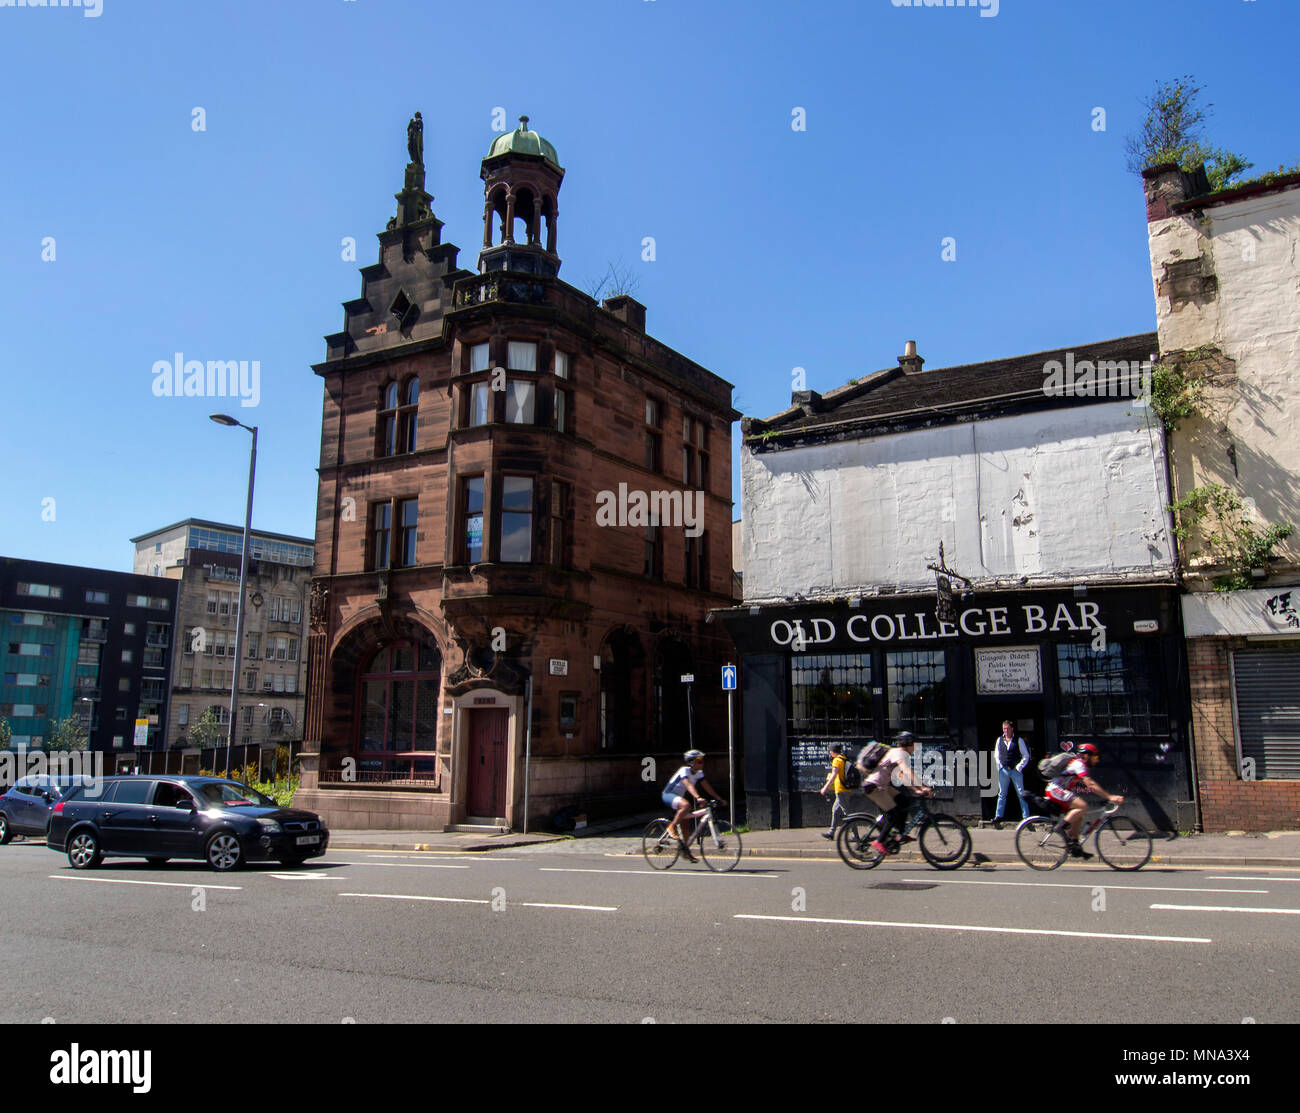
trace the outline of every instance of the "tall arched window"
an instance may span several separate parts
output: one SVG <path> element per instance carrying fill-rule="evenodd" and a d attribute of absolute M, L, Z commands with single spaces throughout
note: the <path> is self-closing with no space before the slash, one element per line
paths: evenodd
<path fill-rule="evenodd" d="M 359 779 L 374 782 L 400 780 L 433 780 L 437 771 L 435 758 L 442 660 L 435 646 L 403 641 L 378 649 L 360 675 L 355 750 Z"/>
<path fill-rule="evenodd" d="M 394 381 L 382 388 L 376 430 L 376 457 L 384 457 L 395 455 L 397 450 L 398 386 Z"/>
<path fill-rule="evenodd" d="M 418 379 L 412 378 L 407 383 L 402 395 L 402 404 L 398 410 L 397 451 L 404 453 L 415 452 L 417 440 L 417 423 L 419 388 Z"/>

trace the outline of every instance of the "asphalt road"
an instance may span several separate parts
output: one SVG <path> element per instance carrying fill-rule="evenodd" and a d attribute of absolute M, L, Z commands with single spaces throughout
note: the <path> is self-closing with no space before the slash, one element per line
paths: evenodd
<path fill-rule="evenodd" d="M 81 873 L 38 843 L 0 847 L 0 1022 L 423 1022 L 815 1022 L 848 1021 L 1057 1022 L 1069 991 L 1078 1021 L 1225 1024 L 1295 1022 L 1300 1016 L 1300 870 L 1150 867 L 1132 875 L 1073 863 L 1047 875 L 1018 866 L 966 867 L 950 874 L 892 863 L 858 873 L 837 862 L 746 859 L 729 875 L 682 863 L 656 873 L 619 838 L 477 855 L 340 851 L 296 871 L 260 864 L 221 876 L 190 862 L 156 868 L 124 859 Z"/>

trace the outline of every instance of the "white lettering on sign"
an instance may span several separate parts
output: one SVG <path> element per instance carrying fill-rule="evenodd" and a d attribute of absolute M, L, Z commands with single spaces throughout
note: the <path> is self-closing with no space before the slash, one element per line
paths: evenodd
<path fill-rule="evenodd" d="M 843 632 L 851 642 L 860 644 L 942 640 L 960 637 L 1004 637 L 1018 634 L 1075 633 L 1102 629 L 1099 602 L 1063 603 L 1056 604 L 1049 621 L 1044 604 L 1025 604 L 1020 607 L 1023 617 L 1023 628 L 1013 629 L 1009 606 L 971 607 L 960 612 L 955 622 L 937 619 L 933 612 L 922 611 L 885 613 L 875 615 L 855 614 L 847 619 Z M 796 652 L 805 652 L 812 646 L 833 643 L 840 634 L 836 623 L 829 618 L 808 618 L 776 619 L 769 626 L 771 641 L 778 646 L 789 646 Z"/>

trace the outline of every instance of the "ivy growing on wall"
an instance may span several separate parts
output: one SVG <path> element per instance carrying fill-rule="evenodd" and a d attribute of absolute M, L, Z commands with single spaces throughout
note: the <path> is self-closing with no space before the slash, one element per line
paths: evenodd
<path fill-rule="evenodd" d="M 1268 526 L 1255 524 L 1242 499 L 1231 489 L 1218 483 L 1195 488 L 1168 508 L 1175 514 L 1175 534 L 1184 545 L 1195 539 L 1201 542 L 1200 552 L 1214 567 L 1227 569 L 1226 573 L 1212 580 L 1216 591 L 1240 590 L 1254 586 L 1253 569 L 1265 569 L 1274 557 L 1276 548 L 1295 531 L 1290 522 Z"/>

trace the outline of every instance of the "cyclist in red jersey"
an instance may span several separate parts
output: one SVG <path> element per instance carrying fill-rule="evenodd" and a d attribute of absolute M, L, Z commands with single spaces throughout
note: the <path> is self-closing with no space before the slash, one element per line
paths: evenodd
<path fill-rule="evenodd" d="M 1079 842 L 1079 834 L 1088 805 L 1078 792 L 1086 791 L 1105 797 L 1108 801 L 1118 804 L 1124 802 L 1124 797 L 1110 795 L 1089 775 L 1091 768 L 1100 761 L 1100 753 L 1097 747 L 1091 744 L 1084 744 L 1077 749 L 1079 756 L 1069 763 L 1064 774 L 1054 779 L 1046 789 L 1047 796 L 1059 805 L 1065 813 L 1070 855 L 1076 858 L 1089 859 L 1092 855 L 1084 851 Z"/>

